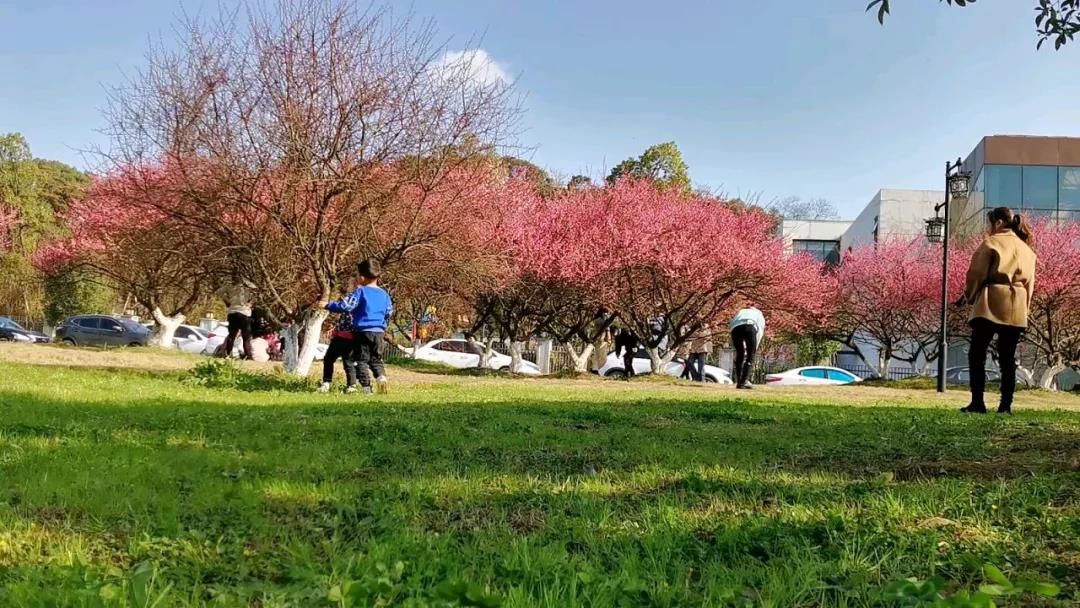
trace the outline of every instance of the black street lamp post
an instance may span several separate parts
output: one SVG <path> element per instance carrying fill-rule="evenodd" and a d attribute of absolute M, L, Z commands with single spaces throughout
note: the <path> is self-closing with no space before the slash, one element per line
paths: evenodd
<path fill-rule="evenodd" d="M 947 162 L 945 169 L 945 201 L 935 206 L 935 217 L 926 220 L 926 234 L 928 241 L 943 244 L 940 307 L 940 331 L 938 341 L 938 366 L 937 391 L 942 394 L 946 389 L 948 315 L 949 232 L 950 226 L 950 201 L 955 198 L 966 198 L 968 194 L 970 175 L 961 171 L 962 160 L 958 158 L 954 163 Z M 944 218 L 940 215 L 944 209 Z"/>

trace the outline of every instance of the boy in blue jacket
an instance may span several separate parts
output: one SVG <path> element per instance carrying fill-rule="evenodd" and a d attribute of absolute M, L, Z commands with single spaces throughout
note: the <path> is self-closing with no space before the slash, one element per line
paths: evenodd
<path fill-rule="evenodd" d="M 372 375 L 379 393 L 385 393 L 388 388 L 388 380 L 385 374 L 382 345 L 389 320 L 393 313 L 393 305 L 389 294 L 377 284 L 381 271 L 379 261 L 369 259 L 359 263 L 357 269 L 359 280 L 359 287 L 350 294 L 337 301 L 320 303 L 326 310 L 336 313 L 349 313 L 352 319 L 353 347 L 352 359 L 356 364 L 356 371 L 363 395 L 372 393 Z"/>

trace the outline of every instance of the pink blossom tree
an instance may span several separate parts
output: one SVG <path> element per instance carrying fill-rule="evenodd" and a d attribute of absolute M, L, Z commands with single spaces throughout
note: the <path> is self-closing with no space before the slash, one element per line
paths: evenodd
<path fill-rule="evenodd" d="M 172 348 L 174 331 L 186 319 L 185 314 L 208 294 L 208 279 L 214 274 L 216 260 L 220 260 L 219 252 L 209 249 L 201 237 L 159 210 L 157 205 L 181 204 L 171 193 L 168 173 L 159 168 L 132 168 L 95 178 L 83 196 L 71 203 L 63 218 L 67 236 L 41 245 L 35 253 L 34 260 L 38 268 L 48 275 L 74 266 L 91 270 L 90 276 L 101 277 L 113 287 L 131 296 L 151 314 L 157 326 L 152 343 L 163 348 Z"/>
<path fill-rule="evenodd" d="M 144 67 L 112 96 L 107 115 L 111 140 L 108 159 L 121 166 L 161 163 L 175 173 L 180 207 L 157 205 L 171 220 L 199 230 L 228 251 L 232 266 L 258 285 L 267 304 L 288 324 L 285 367 L 300 376 L 309 373 L 326 313 L 311 306 L 329 298 L 361 257 L 381 258 L 388 273 L 437 241 L 431 229 L 455 225 L 448 222 L 426 223 L 427 201 L 457 200 L 444 193 L 459 188 L 454 171 L 469 167 L 512 138 L 518 110 L 511 86 L 503 80 L 478 79 L 470 58 L 450 58 L 434 42 L 434 31 L 355 0 L 271 2 L 244 1 L 238 10 L 222 9 L 216 18 L 181 23 L 177 43 L 153 48 Z"/>
<path fill-rule="evenodd" d="M 1025 342 L 1034 349 L 1043 368 L 1038 383 L 1043 389 L 1051 389 L 1057 376 L 1067 368 L 1080 366 L 1080 223 L 1067 223 L 1055 224 L 1043 223 L 1035 228 L 1036 240 L 1034 248 L 1038 257 L 1035 287 Z"/>
<path fill-rule="evenodd" d="M 895 358 L 913 363 L 933 361 L 938 355 L 936 348 L 940 319 L 941 249 L 917 239 L 912 241 L 889 241 L 859 248 L 847 253 L 836 271 L 837 291 L 837 335 L 844 344 L 852 348 L 881 376 L 886 376 L 889 361 Z M 965 268 L 961 263 L 962 253 L 956 252 L 951 264 L 949 301 L 954 302 L 963 291 L 962 275 Z M 867 361 L 861 347 L 868 343 L 878 348 L 878 359 L 872 363 Z M 949 317 L 955 321 L 963 312 L 953 308 Z"/>
<path fill-rule="evenodd" d="M 564 277 L 588 289 L 626 325 L 645 339 L 653 369 L 660 369 L 678 347 L 706 325 L 722 326 L 733 309 L 744 302 L 754 302 L 776 318 L 797 324 L 802 311 L 816 307 L 824 288 L 819 268 L 803 257 L 784 257 L 782 240 L 774 233 L 772 218 L 760 210 L 739 208 L 713 198 L 687 194 L 671 189 L 656 189 L 648 181 L 624 179 L 608 187 L 571 192 L 563 202 L 567 206 L 559 222 L 549 222 L 537 238 L 549 238 L 548 245 L 535 248 L 547 253 L 533 262 L 550 276 Z M 660 343 L 666 337 L 670 351 L 661 354 Z M 659 319 L 660 336 L 652 332 Z"/>

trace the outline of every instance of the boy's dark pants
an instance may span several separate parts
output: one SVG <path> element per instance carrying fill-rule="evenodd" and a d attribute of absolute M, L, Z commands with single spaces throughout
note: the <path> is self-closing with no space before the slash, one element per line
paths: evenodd
<path fill-rule="evenodd" d="M 353 359 L 356 364 L 357 377 L 361 386 L 370 389 L 372 382 L 372 376 L 376 379 L 385 375 L 385 371 L 383 359 L 383 352 L 384 332 L 379 330 L 371 331 L 353 331 Z"/>
<path fill-rule="evenodd" d="M 323 382 L 330 383 L 333 379 L 333 368 L 336 361 L 340 358 L 344 368 L 348 386 L 354 386 L 357 381 L 357 375 L 356 364 L 353 358 L 354 340 L 336 337 L 331 339 L 324 357 L 323 366 Z"/>

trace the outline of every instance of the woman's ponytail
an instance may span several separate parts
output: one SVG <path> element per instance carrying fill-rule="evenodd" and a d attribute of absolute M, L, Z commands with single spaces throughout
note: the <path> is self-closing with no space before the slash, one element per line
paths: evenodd
<path fill-rule="evenodd" d="M 1034 235 L 1032 227 L 1025 216 L 1017 212 L 1013 217 L 1011 229 L 1020 239 L 1029 245 L 1034 244 Z"/>
<path fill-rule="evenodd" d="M 1034 233 L 1031 225 L 1026 218 L 1019 213 L 1014 213 L 1009 207 L 997 207 L 990 211 L 988 215 L 988 219 L 991 226 L 996 226 L 1001 225 L 1010 229 L 1023 241 L 1031 246 L 1034 242 Z"/>

